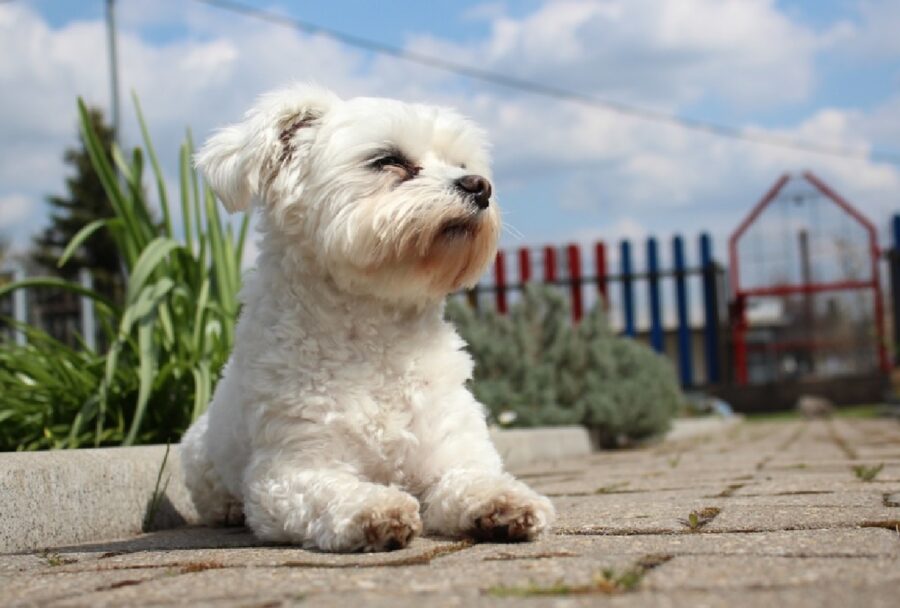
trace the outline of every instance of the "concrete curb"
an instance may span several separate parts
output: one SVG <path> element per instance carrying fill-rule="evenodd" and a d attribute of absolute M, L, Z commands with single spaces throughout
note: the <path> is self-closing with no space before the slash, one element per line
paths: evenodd
<path fill-rule="evenodd" d="M 0 453 L 0 552 L 30 551 L 43 548 L 132 536 L 145 530 L 168 528 L 197 523 L 197 516 L 183 482 L 179 460 L 178 446 L 172 446 L 161 478 L 169 481 L 146 527 L 145 526 L 166 450 L 164 446 L 127 447 L 26 453 Z M 517 467 L 540 461 L 549 461 L 588 455 L 592 450 L 588 432 L 583 427 L 553 427 L 534 429 L 491 429 L 491 437 L 508 467 Z M 722 420 L 706 421 L 676 421 L 671 436 L 678 440 L 717 432 L 725 428 Z"/>
<path fill-rule="evenodd" d="M 88 449 L 42 452 L 0 454 L 0 552 L 12 552 L 130 536 L 141 532 L 166 450 L 165 446 L 144 446 L 140 447 Z M 155 527 L 170 527 L 195 522 L 197 517 L 181 475 L 177 446 L 172 446 L 163 476 L 169 480 L 154 522 Z"/>
<path fill-rule="evenodd" d="M 665 437 L 665 441 L 670 442 L 674 442 L 693 439 L 704 436 L 716 434 L 727 430 L 741 423 L 745 419 L 740 415 L 735 415 L 725 418 L 716 416 L 676 419 L 673 423 L 671 428 Z"/>
<path fill-rule="evenodd" d="M 592 449 L 590 438 L 586 429 L 579 426 L 564 426 L 529 429 L 507 429 L 491 428 L 491 437 L 506 467 L 517 467 L 539 461 L 554 460 L 579 457 L 591 453 Z"/>

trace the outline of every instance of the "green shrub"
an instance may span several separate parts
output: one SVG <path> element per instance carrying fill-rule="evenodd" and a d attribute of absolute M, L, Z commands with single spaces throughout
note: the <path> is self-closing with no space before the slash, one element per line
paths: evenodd
<path fill-rule="evenodd" d="M 56 278 L 30 279 L 0 288 L 0 295 L 15 289 L 46 286 L 61 287 L 93 298 L 108 349 L 103 354 L 71 349 L 36 330 L 29 330 L 29 344 L 21 348 L 8 341 L 0 344 L 0 413 L 0 450 L 176 441 L 189 423 L 204 411 L 220 369 L 230 353 L 238 307 L 237 294 L 240 284 L 240 263 L 248 222 L 246 215 L 237 232 L 220 216 L 214 194 L 200 183 L 191 165 L 192 146 L 189 133 L 180 151 L 180 207 L 183 229 L 177 233 L 173 227 L 169 196 L 136 98 L 137 112 L 156 185 L 162 222 L 155 221 L 142 184 L 145 154 L 137 148 L 127 161 L 119 149 L 113 151 L 117 171 L 111 166 L 94 131 L 85 105 L 79 100 L 80 126 L 93 164 L 114 210 L 114 216 L 85 226 L 72 240 L 59 261 L 62 266 L 81 244 L 99 229 L 109 231 L 123 257 L 128 277 L 124 304 L 120 307 L 95 292 Z"/>
<path fill-rule="evenodd" d="M 668 360 L 636 341 L 615 336 L 610 329 L 602 306 L 598 306 L 577 326 L 571 325 L 568 301 L 558 290 L 546 286 L 528 285 L 519 301 L 512 306 L 507 317 L 490 310 L 480 314 L 457 299 L 448 303 L 447 316 L 458 328 L 476 362 L 476 368 L 471 388 L 476 397 L 488 407 L 494 420 L 507 410 L 515 413 L 514 425 L 525 426 L 564 424 L 582 424 L 591 429 L 601 444 L 612 445 L 645 438 L 665 431 L 683 399 L 675 372 Z"/>

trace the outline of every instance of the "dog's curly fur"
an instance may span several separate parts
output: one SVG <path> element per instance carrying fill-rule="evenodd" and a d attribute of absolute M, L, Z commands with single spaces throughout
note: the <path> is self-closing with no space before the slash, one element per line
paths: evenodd
<path fill-rule="evenodd" d="M 464 386 L 474 367 L 461 339 L 443 317 L 443 299 L 449 292 L 474 284 L 494 256 L 500 221 L 489 187 L 489 160 L 482 131 L 450 109 L 369 98 L 342 99 L 316 86 L 299 85 L 263 96 L 242 123 L 220 130 L 199 152 L 195 162 L 229 211 L 248 210 L 256 200 L 261 236 L 257 271 L 246 278 L 234 350 L 208 411 L 191 426 L 182 442 L 182 462 L 195 506 L 208 524 L 229 524 L 243 517 L 258 537 L 332 551 L 385 550 L 403 547 L 423 529 L 438 534 L 504 540 L 533 539 L 555 516 L 550 501 L 507 474 L 489 438 L 483 408 Z M 461 183 L 464 175 L 484 178 Z"/>

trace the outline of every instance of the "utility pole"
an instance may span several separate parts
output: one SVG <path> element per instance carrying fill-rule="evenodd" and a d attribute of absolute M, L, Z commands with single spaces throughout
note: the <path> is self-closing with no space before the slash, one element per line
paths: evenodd
<path fill-rule="evenodd" d="M 111 114 L 114 138 L 116 145 L 121 149 L 120 132 L 120 119 L 117 54 L 116 34 L 114 16 L 115 0 L 106 0 L 106 11 L 107 41 L 109 61 L 111 94 L 110 98 Z"/>

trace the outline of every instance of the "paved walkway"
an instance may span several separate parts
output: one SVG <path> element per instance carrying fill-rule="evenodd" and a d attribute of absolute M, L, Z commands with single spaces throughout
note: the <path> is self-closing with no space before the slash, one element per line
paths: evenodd
<path fill-rule="evenodd" d="M 186 605 L 245 606 L 321 605 L 352 606 L 469 606 L 519 603 L 527 597 L 529 605 L 702 606 L 899 606 L 900 599 L 900 424 L 894 421 L 836 421 L 805 423 L 743 423 L 723 435 L 629 451 L 599 453 L 588 458 L 533 466 L 517 472 L 534 486 L 553 497 L 560 515 L 554 533 L 535 543 L 512 545 L 462 543 L 435 539 L 417 539 L 409 549 L 387 554 L 338 556 L 282 547 L 260 546 L 246 530 L 187 529 L 161 532 L 127 540 L 64 548 L 32 554 L 0 556 L 0 604 L 56 606 Z"/>

